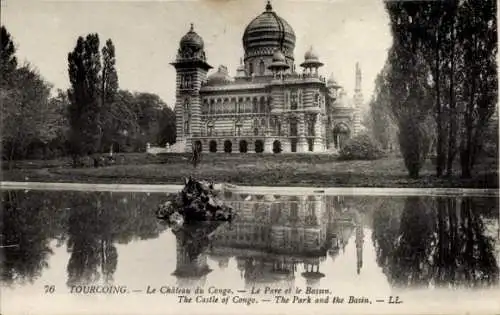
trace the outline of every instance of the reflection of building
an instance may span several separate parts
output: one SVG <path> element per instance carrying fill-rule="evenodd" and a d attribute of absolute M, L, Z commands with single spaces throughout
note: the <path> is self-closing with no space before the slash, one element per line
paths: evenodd
<path fill-rule="evenodd" d="M 356 237 L 355 241 L 356 247 L 357 256 L 356 254 L 357 260 L 357 273 L 360 274 L 363 264 L 363 251 L 364 237 L 364 233 L 362 225 L 358 223 L 356 227 Z"/>
<path fill-rule="evenodd" d="M 356 68 L 356 82 L 355 99 L 352 104 L 346 104 L 345 97 L 337 97 L 339 87 L 332 75 L 327 81 L 317 70 L 324 65 L 312 47 L 304 54 L 304 60 L 300 65 L 303 69 L 302 74 L 296 71 L 294 51 L 296 39 L 294 31 L 290 25 L 274 11 L 269 2 L 264 11 L 249 23 L 243 34 L 244 56 L 234 78 L 230 76 L 227 67 L 221 65 L 216 72 L 207 75 L 211 68 L 205 55 L 203 38 L 194 31 L 193 26 L 181 39 L 176 59 L 173 65 L 177 70 L 175 111 L 177 124 L 177 137 L 174 150 L 183 151 L 190 151 L 193 142 L 201 144 L 203 151 L 219 152 L 320 152 L 328 149 L 335 150 L 340 148 L 346 139 L 357 133 L 360 129 L 358 109 L 361 92 L 361 74 L 358 64 Z"/>
<path fill-rule="evenodd" d="M 225 202 L 234 208 L 239 215 L 235 221 L 230 225 L 225 226 L 215 234 L 210 251 L 210 255 L 214 254 L 218 257 L 236 257 L 237 267 L 248 286 L 259 284 L 285 286 L 293 286 L 296 271 L 302 266 L 301 276 L 305 278 L 308 285 L 312 286 L 317 284 L 324 275 L 320 270 L 320 264 L 329 256 L 335 258 L 346 245 L 353 232 L 355 225 L 353 221 L 358 218 L 352 216 L 352 211 L 345 211 L 342 207 L 342 197 L 329 197 L 322 195 L 300 196 L 268 195 L 254 195 L 226 192 L 224 196 Z M 362 255 L 362 246 L 358 246 L 358 256 Z M 361 225 L 358 230 L 362 231 Z"/>

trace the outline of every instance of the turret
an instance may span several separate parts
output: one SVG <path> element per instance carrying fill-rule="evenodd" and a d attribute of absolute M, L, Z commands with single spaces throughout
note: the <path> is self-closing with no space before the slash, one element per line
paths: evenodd
<path fill-rule="evenodd" d="M 300 65 L 304 69 L 304 73 L 309 74 L 313 74 L 317 76 L 318 74 L 318 69 L 324 65 L 322 62 L 320 62 L 319 58 L 315 51 L 314 51 L 312 45 L 309 50 L 306 52 L 304 57 L 305 61 Z"/>
<path fill-rule="evenodd" d="M 268 66 L 268 69 L 271 70 L 275 78 L 277 78 L 281 77 L 285 70 L 289 69 L 290 67 L 286 62 L 284 54 L 279 50 L 276 50 L 273 55 L 272 63 Z"/>
<path fill-rule="evenodd" d="M 177 143 L 185 143 L 185 147 L 184 151 L 191 151 L 191 137 L 200 134 L 201 128 L 201 102 L 199 93 L 202 83 L 206 81 L 207 71 L 212 68 L 206 61 L 206 57 L 204 49 L 204 40 L 194 30 L 193 24 L 191 24 L 190 30 L 184 35 L 180 41 L 177 56 L 175 62 L 171 63 L 176 69 L 176 100 L 175 107 L 177 131 Z"/>

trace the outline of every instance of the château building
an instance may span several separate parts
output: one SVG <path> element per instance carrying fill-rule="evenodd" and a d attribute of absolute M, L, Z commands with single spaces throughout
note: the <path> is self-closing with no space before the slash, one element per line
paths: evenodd
<path fill-rule="evenodd" d="M 328 80 L 320 74 L 319 69 L 324 65 L 312 47 L 305 53 L 300 72 L 296 68 L 294 52 L 296 41 L 295 32 L 286 20 L 278 16 L 268 1 L 264 11 L 249 23 L 243 34 L 244 55 L 234 77 L 230 76 L 227 67 L 222 65 L 208 76 L 209 70 L 213 68 L 208 62 L 202 37 L 196 33 L 193 26 L 181 39 L 176 59 L 172 64 L 176 69 L 176 98 L 175 109 L 177 128 L 177 136 L 173 151 L 190 152 L 193 144 L 201 145 L 203 152 L 253 152 L 260 153 L 337 151 L 347 140 L 360 131 L 359 105 L 361 101 L 361 69 L 356 64 L 356 86 L 353 104 L 345 101 L 345 93 L 332 76 Z"/>

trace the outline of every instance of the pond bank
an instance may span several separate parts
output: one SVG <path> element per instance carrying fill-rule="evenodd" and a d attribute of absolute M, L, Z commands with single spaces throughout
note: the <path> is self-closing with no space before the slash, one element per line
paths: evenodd
<path fill-rule="evenodd" d="M 142 184 L 182 185 L 185 177 L 193 176 L 201 179 L 210 180 L 216 183 L 229 183 L 246 186 L 260 186 L 273 187 L 277 186 L 296 187 L 377 187 L 416 188 L 498 188 L 498 161 L 494 159 L 485 159 L 476 165 L 472 178 L 460 178 L 459 166 L 455 167 L 455 173 L 449 177 L 435 177 L 435 167 L 430 160 L 425 163 L 418 179 L 409 178 L 403 160 L 397 157 L 392 157 L 371 161 L 341 161 L 329 156 L 281 155 L 271 156 L 225 154 L 204 155 L 200 164 L 195 170 L 190 163 L 188 155 L 176 155 L 160 157 L 143 156 L 135 155 L 126 155 L 127 160 L 122 164 L 96 168 L 71 168 L 67 161 L 20 161 L 13 170 L 3 170 L 2 181 L 29 182 L 112 184 Z"/>
<path fill-rule="evenodd" d="M 496 189 L 478 189 L 456 188 L 379 188 L 359 187 L 355 188 L 337 187 L 328 187 L 324 188 L 312 187 L 297 187 L 243 186 L 227 184 L 214 184 L 216 190 L 228 190 L 234 193 L 269 194 L 302 194 L 309 195 L 313 194 L 336 195 L 354 195 L 377 196 L 467 196 L 490 197 L 498 197 L 500 192 Z M 57 183 L 35 182 L 0 182 L 0 188 L 4 190 L 46 190 L 69 191 L 101 191 L 126 192 L 176 193 L 182 189 L 184 185 L 164 185 L 160 184 L 156 185 L 147 184 L 103 184 L 81 183 Z"/>

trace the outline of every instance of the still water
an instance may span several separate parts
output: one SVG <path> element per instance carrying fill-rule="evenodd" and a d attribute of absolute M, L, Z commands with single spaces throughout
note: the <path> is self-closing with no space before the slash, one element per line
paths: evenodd
<path fill-rule="evenodd" d="M 226 192 L 221 197 L 239 213 L 235 222 L 216 225 L 205 224 L 174 231 L 156 219 L 153 211 L 169 196 L 160 193 L 75 192 L 4 190 L 2 194 L 1 246 L 1 313 L 6 314 L 135 314 L 140 313 L 157 314 L 266 313 L 416 313 L 485 313 L 500 312 L 499 264 L 500 260 L 500 237 L 498 197 L 407 197 L 247 194 Z M 192 297 L 197 287 L 205 290 L 197 302 L 179 303 L 179 296 L 189 291 Z M 327 303 L 309 303 L 303 294 L 293 300 L 296 290 L 309 290 L 313 297 L 328 298 Z M 228 304 L 213 301 L 224 296 L 231 298 Z M 114 294 L 100 294 L 98 290 L 115 290 Z M 403 303 L 387 303 L 396 299 Z M 333 303 L 334 298 L 345 303 Z M 348 304 L 348 300 L 362 302 Z"/>

